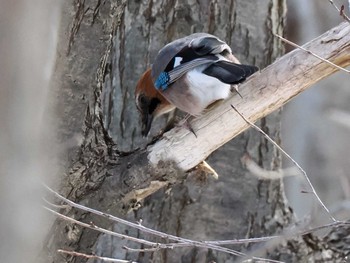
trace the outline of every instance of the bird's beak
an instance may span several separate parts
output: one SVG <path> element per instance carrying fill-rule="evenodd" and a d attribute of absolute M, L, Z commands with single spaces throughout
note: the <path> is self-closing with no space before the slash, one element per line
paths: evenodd
<path fill-rule="evenodd" d="M 145 138 L 147 136 L 151 128 L 152 122 L 154 117 L 153 115 L 146 112 L 142 114 L 142 134 Z"/>

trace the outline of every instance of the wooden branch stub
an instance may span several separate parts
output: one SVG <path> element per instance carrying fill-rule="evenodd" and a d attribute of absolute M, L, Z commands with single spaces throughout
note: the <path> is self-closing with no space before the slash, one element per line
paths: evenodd
<path fill-rule="evenodd" d="M 193 128 L 197 134 L 198 138 L 185 128 L 177 127 L 164 134 L 163 138 L 148 148 L 148 158 L 151 165 L 157 165 L 159 161 L 170 161 L 182 170 L 186 171 L 194 167 L 206 158 L 215 150 L 248 128 L 250 126 L 230 107 L 231 103 L 248 119 L 253 122 L 269 114 L 282 106 L 297 95 L 320 80 L 334 73 L 337 69 L 301 50 L 294 50 L 279 59 L 269 66 L 253 76 L 239 88 L 243 99 L 236 95 L 227 100 L 220 102 L 202 116 L 190 121 Z M 349 23 L 344 22 L 303 46 L 314 53 L 342 67 L 350 66 L 350 27 Z"/>

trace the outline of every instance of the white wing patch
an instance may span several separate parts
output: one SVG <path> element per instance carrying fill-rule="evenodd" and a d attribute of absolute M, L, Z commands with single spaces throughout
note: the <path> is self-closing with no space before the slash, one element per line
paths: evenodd
<path fill-rule="evenodd" d="M 182 57 L 175 57 L 174 65 L 173 68 L 174 68 L 180 65 L 180 64 L 183 59 Z"/>

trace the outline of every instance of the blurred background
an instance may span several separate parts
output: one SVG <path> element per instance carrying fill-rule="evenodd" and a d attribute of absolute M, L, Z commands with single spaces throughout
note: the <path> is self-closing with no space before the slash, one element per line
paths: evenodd
<path fill-rule="evenodd" d="M 321 198 L 337 219 L 349 219 L 350 211 L 350 101 L 350 78 L 345 72 L 339 72 L 321 81 L 295 98 L 284 107 L 282 123 L 282 143 L 286 151 L 304 168 Z M 288 6 L 287 31 L 287 38 L 297 44 L 302 45 L 342 22 L 343 19 L 329 1 L 311 0 L 307 1 L 301 0 L 287 1 Z M 285 179 L 285 190 L 290 203 L 300 220 L 310 216 L 320 222 L 329 219 L 325 213 L 310 194 L 304 194 L 300 192 L 309 189 L 302 177 L 290 177 Z M 333 1 L 339 7 L 343 4 L 347 12 L 350 2 L 345 0 Z M 288 167 L 292 165 L 286 159 L 283 166 Z M 292 49 L 287 44 L 287 50 Z"/>
<path fill-rule="evenodd" d="M 37 256 L 42 247 L 47 225 L 47 214 L 42 207 L 42 187 L 41 182 L 46 180 L 56 172 L 54 163 L 52 161 L 56 155 L 50 136 L 54 135 L 54 128 L 44 117 L 47 110 L 49 85 L 54 66 L 56 51 L 57 33 L 60 15 L 60 1 L 35 0 L 31 1 L 23 0 L 0 0 L 0 241 L 0 263 L 38 262 Z"/>

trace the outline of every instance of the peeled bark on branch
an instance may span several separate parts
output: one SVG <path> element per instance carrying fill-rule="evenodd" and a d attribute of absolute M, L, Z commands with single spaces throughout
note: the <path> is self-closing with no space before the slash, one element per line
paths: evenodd
<path fill-rule="evenodd" d="M 201 117 L 191 121 L 191 126 L 195 131 L 197 138 L 188 130 L 184 128 L 175 128 L 164 134 L 163 138 L 148 148 L 148 158 L 151 164 L 156 165 L 160 160 L 169 161 L 182 170 L 186 171 L 196 166 L 218 148 L 250 127 L 237 113 L 233 111 L 230 105 L 234 105 L 245 117 L 254 122 L 281 107 L 295 96 L 320 80 L 335 72 L 336 68 L 316 58 L 307 52 L 297 49 L 283 56 L 274 63 L 253 76 L 250 80 L 240 86 L 243 99 L 236 95 L 220 103 Z M 350 27 L 349 23 L 344 22 L 303 46 L 308 50 L 344 68 L 350 64 Z"/>

